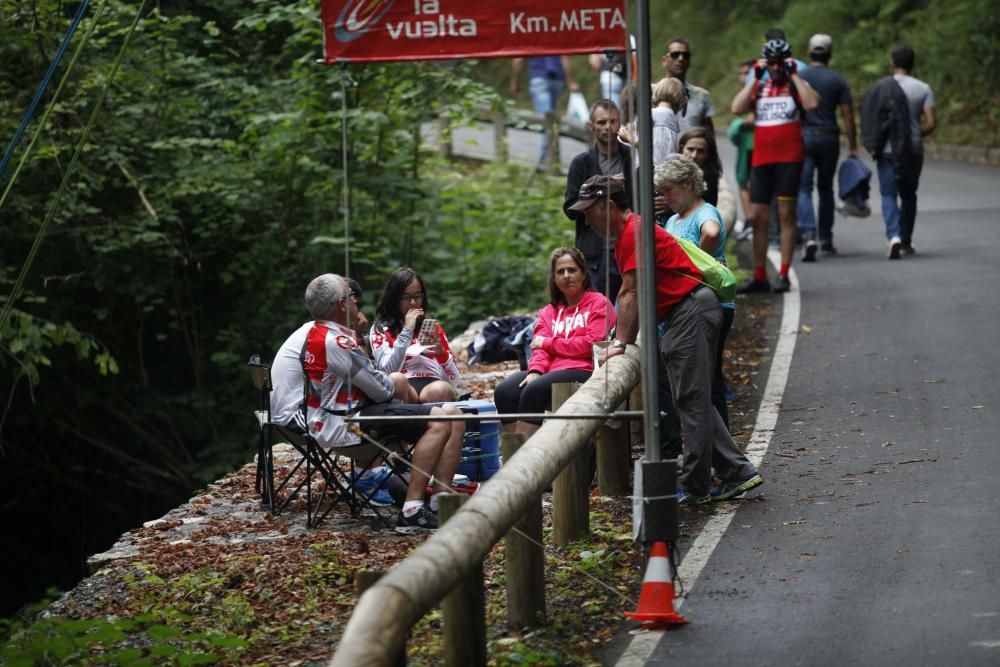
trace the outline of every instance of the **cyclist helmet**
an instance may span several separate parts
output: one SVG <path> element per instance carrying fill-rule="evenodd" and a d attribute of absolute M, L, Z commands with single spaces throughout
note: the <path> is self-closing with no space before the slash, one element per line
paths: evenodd
<path fill-rule="evenodd" d="M 766 42 L 762 48 L 761 55 L 763 58 L 773 60 L 783 60 L 792 56 L 790 45 L 784 39 L 771 39 Z"/>

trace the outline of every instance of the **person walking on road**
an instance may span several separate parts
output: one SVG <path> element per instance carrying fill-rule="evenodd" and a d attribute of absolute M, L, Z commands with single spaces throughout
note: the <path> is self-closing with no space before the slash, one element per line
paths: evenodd
<path fill-rule="evenodd" d="M 560 97 L 565 87 L 569 87 L 571 92 L 579 91 L 580 87 L 572 77 L 569 58 L 564 56 L 529 57 L 529 89 L 535 113 L 543 117 L 550 111 L 555 111 Z M 511 64 L 510 92 L 513 97 L 519 93 L 519 81 L 525 58 L 513 58 Z M 547 138 L 543 132 L 541 139 L 541 158 L 544 158 L 547 150 Z"/>
<path fill-rule="evenodd" d="M 594 144 L 590 149 L 575 156 L 569 165 L 563 210 L 567 217 L 576 223 L 575 245 L 584 255 L 590 280 L 595 289 L 614 301 L 621 284 L 621 277 L 612 252 L 613 239 L 609 239 L 606 248 L 606 239 L 599 236 L 585 223 L 583 214 L 572 207 L 577 200 L 580 187 L 589 178 L 597 174 L 622 177 L 626 183 L 625 195 L 630 204 L 632 155 L 629 147 L 618 140 L 618 132 L 621 126 L 620 111 L 613 101 L 605 99 L 596 102 L 591 108 L 587 128 L 594 136 Z"/>
<path fill-rule="evenodd" d="M 661 60 L 667 76 L 679 79 L 684 85 L 687 96 L 687 105 L 685 113 L 678 118 L 681 133 L 692 127 L 701 126 L 714 133 L 714 127 L 712 119 L 714 115 L 714 108 L 709 92 L 704 88 L 692 84 L 685 79 L 691 64 L 692 52 L 689 41 L 683 37 L 675 37 L 667 41 L 664 54 Z"/>
<path fill-rule="evenodd" d="M 736 497 L 760 485 L 763 481 L 752 463 L 740 452 L 711 400 L 711 389 L 718 338 L 724 317 L 715 291 L 700 284 L 701 273 L 676 239 L 654 224 L 657 320 L 665 323 L 665 331 L 660 344 L 660 352 L 673 395 L 673 403 L 684 433 L 684 463 L 678 480 L 677 499 L 680 505 L 699 504 Z M 614 253 L 623 273 L 623 283 L 618 296 L 616 337 L 602 355 L 602 361 L 623 353 L 627 345 L 636 341 L 639 325 L 636 244 L 636 226 L 643 224 L 631 210 L 625 197 L 623 181 L 603 176 L 594 176 L 582 185 L 573 209 L 584 214 L 586 224 L 601 236 L 618 238 Z M 722 484 L 715 486 L 710 485 L 713 465 Z"/>
<path fill-rule="evenodd" d="M 923 164 L 923 138 L 931 133 L 936 126 L 933 92 L 929 85 L 911 75 L 915 62 L 915 54 L 912 47 L 904 45 L 894 48 L 891 54 L 892 77 L 904 93 L 909 117 L 909 154 L 904 156 L 893 154 L 905 149 L 905 142 L 893 142 L 884 136 L 872 145 L 866 140 L 866 148 L 875 149 L 885 231 L 888 242 L 888 259 L 898 259 L 903 255 L 914 255 L 912 240 L 915 224 L 918 186 Z M 878 101 L 866 95 L 862 123 L 864 133 L 878 132 Z M 885 80 L 876 83 L 872 90 L 878 90 Z M 884 100 L 891 96 L 885 95 L 880 98 Z"/>
<path fill-rule="evenodd" d="M 797 63 L 787 42 L 773 39 L 763 45 L 760 59 L 754 69 L 755 81 L 741 90 L 732 101 L 731 111 L 738 116 L 755 110 L 754 145 L 751 178 L 751 220 L 753 231 L 754 275 L 739 289 L 740 293 L 771 291 L 766 271 L 770 203 L 776 195 L 780 230 L 781 267 L 773 288 L 777 293 L 790 290 L 789 272 L 797 238 L 796 207 L 804 153 L 801 125 L 802 111 L 811 112 L 819 106 L 818 94 L 797 74 Z M 765 71 L 770 77 L 762 82 Z"/>
<path fill-rule="evenodd" d="M 803 243 L 802 262 L 816 261 L 817 250 L 829 255 L 837 254 L 833 241 L 834 206 L 833 181 L 840 150 L 839 131 L 835 112 L 840 109 L 848 145 L 848 155 L 856 158 L 858 154 L 852 95 L 848 84 L 840 74 L 828 66 L 832 53 L 832 38 L 825 34 L 815 34 L 810 38 L 808 46 L 810 66 L 799 75 L 820 95 L 820 106 L 805 115 L 802 126 L 805 155 L 797 204 L 798 224 Z M 817 239 L 817 218 L 814 214 L 812 195 L 814 176 L 819 197 L 818 218 L 818 244 Z"/>

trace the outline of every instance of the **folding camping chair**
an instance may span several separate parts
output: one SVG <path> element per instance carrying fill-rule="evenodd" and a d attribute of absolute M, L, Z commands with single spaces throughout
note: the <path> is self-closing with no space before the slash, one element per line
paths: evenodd
<path fill-rule="evenodd" d="M 358 490 L 352 473 L 355 465 L 365 471 L 373 465 L 379 455 L 388 453 L 407 458 L 413 447 L 407 448 L 397 440 L 385 439 L 376 444 L 370 443 L 324 449 L 311 435 L 302 432 L 294 422 L 287 425 L 277 424 L 271 420 L 270 405 L 271 381 L 270 366 L 261 362 L 259 355 L 252 355 L 248 364 L 252 383 L 258 391 L 258 408 L 254 413 L 260 428 L 256 477 L 256 489 L 271 512 L 277 514 L 305 487 L 307 510 L 307 526 L 316 527 L 340 500 L 347 504 L 353 516 L 358 517 L 364 509 L 370 510 L 384 525 L 391 528 L 393 524 L 383 513 L 385 509 L 369 501 L 378 489 L 366 495 Z M 288 442 L 302 457 L 275 488 L 273 446 L 276 441 Z M 314 473 L 319 473 L 327 486 L 313 502 L 312 482 Z M 293 477 L 305 464 L 305 479 L 293 488 L 289 487 Z M 345 473 L 337 464 L 338 455 L 351 460 L 351 471 Z M 333 499 L 325 509 L 320 511 L 329 491 Z M 279 502 L 279 495 L 287 487 L 291 488 L 285 498 Z M 394 468 L 394 475 L 402 479 L 402 472 Z"/>

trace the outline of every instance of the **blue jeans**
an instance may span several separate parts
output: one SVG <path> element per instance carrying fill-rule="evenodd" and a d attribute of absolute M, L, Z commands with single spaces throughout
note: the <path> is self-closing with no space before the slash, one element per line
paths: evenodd
<path fill-rule="evenodd" d="M 839 156 L 840 145 L 838 135 L 834 133 L 816 133 L 805 130 L 803 134 L 805 149 L 805 155 L 797 205 L 797 218 L 798 226 L 804 237 L 815 234 L 817 226 L 813 210 L 812 193 L 815 172 L 817 189 L 819 196 L 818 237 L 820 241 L 832 241 L 832 228 L 834 220 L 834 205 L 833 180 Z"/>
<path fill-rule="evenodd" d="M 622 76 L 614 72 L 606 70 L 601 70 L 599 81 L 600 84 L 601 98 L 613 100 L 616 105 L 621 105 L 620 98 L 621 92 L 624 87 L 624 80 Z"/>
<path fill-rule="evenodd" d="M 905 164 L 898 173 L 890 157 L 878 157 L 877 164 L 882 213 L 885 224 L 887 240 L 899 236 L 903 246 L 911 246 L 916 214 L 917 197 L 916 192 L 922 170 L 923 158 L 922 154 L 916 154 L 908 157 Z"/>
<path fill-rule="evenodd" d="M 564 81 L 559 79 L 536 77 L 529 80 L 529 90 L 536 113 L 543 116 L 546 112 L 555 110 L 556 105 L 564 87 Z"/>
<path fill-rule="evenodd" d="M 560 79 L 538 77 L 529 79 L 529 91 L 532 99 L 535 112 L 544 117 L 547 112 L 554 110 L 564 87 L 564 81 Z M 540 156 L 544 157 L 548 146 L 547 135 L 543 132 L 541 136 L 540 151 Z"/>

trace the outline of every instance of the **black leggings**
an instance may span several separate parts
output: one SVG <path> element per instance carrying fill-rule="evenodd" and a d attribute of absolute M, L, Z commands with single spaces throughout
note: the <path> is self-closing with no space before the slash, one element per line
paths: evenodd
<path fill-rule="evenodd" d="M 568 369 L 542 374 L 524 387 L 518 386 L 527 375 L 528 371 L 520 371 L 509 376 L 494 388 L 494 400 L 498 413 L 540 413 L 551 409 L 551 386 L 556 383 L 577 382 L 584 382 L 590 378 L 592 372 L 578 369 Z M 535 424 L 541 424 L 541 419 L 528 419 L 523 421 Z"/>

